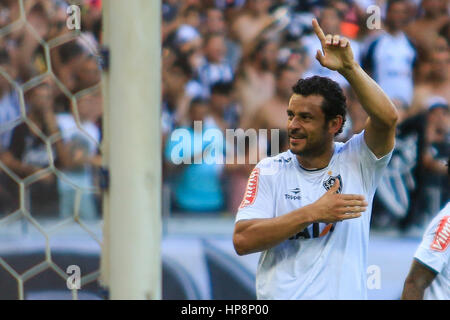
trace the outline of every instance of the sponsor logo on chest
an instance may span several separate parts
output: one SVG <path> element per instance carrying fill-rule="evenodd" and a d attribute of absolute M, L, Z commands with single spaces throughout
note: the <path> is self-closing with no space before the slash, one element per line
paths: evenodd
<path fill-rule="evenodd" d="M 298 188 L 294 188 L 290 190 L 289 191 L 289 192 L 284 194 L 285 199 L 288 200 L 296 201 L 301 200 L 301 192 L 300 188 L 296 187 Z"/>

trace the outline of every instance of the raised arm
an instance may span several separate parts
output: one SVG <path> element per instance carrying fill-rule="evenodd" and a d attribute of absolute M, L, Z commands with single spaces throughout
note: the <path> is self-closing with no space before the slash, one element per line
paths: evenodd
<path fill-rule="evenodd" d="M 398 119 L 398 113 L 393 103 L 378 85 L 360 66 L 354 59 L 352 50 L 348 39 L 335 35 L 325 35 L 317 22 L 314 18 L 312 24 L 315 32 L 321 43 L 323 52 L 317 51 L 316 58 L 322 66 L 338 72 L 346 78 L 354 90 L 364 109 L 369 116 L 365 126 L 365 141 L 372 152 L 379 158 L 387 154 L 393 149 L 395 142 L 395 131 Z"/>

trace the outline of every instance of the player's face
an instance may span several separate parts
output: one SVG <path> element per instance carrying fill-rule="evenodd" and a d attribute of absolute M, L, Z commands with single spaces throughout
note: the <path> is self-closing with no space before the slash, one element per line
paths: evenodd
<path fill-rule="evenodd" d="M 290 150 L 296 155 L 305 156 L 320 156 L 325 152 L 327 147 L 333 139 L 334 135 L 327 128 L 325 120 L 325 115 L 322 110 L 321 106 L 323 101 L 323 97 L 319 95 L 302 96 L 294 93 L 290 100 L 287 112 L 288 114 L 288 130 Z"/>
<path fill-rule="evenodd" d="M 403 27 L 408 21 L 409 12 L 408 11 L 408 6 L 406 3 L 398 2 L 400 3 L 395 3 L 391 6 L 389 11 L 387 14 L 386 19 L 387 24 L 389 24 L 393 29 L 397 30 Z"/>
<path fill-rule="evenodd" d="M 282 72 L 277 80 L 277 91 L 280 96 L 287 100 L 291 97 L 292 90 L 292 86 L 294 86 L 298 79 L 298 72 L 293 70 L 286 70 Z"/>
<path fill-rule="evenodd" d="M 334 9 L 328 8 L 323 10 L 320 23 L 322 27 L 322 28 L 326 34 L 331 33 L 339 33 L 341 22 L 341 20 L 338 15 L 338 12 Z"/>

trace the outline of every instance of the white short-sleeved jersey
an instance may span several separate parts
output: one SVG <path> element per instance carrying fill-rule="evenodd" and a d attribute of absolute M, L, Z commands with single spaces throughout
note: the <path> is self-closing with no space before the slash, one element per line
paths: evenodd
<path fill-rule="evenodd" d="M 422 241 L 415 254 L 414 258 L 432 270 L 437 274 L 435 278 L 425 292 L 424 299 L 429 300 L 450 300 L 450 201 L 445 207 L 430 223 L 426 230 Z"/>
<path fill-rule="evenodd" d="M 366 276 L 370 218 L 373 197 L 378 182 L 391 157 L 392 152 L 379 159 L 372 153 L 366 144 L 363 132 L 354 136 L 345 143 L 334 142 L 334 153 L 327 168 L 317 170 L 307 170 L 301 167 L 295 155 L 290 150 L 275 157 L 263 159 L 254 169 L 250 177 L 245 196 L 236 216 L 236 222 L 241 220 L 278 217 L 315 202 L 334 184 L 335 179 L 339 179 L 341 184 L 339 192 L 346 194 L 362 194 L 369 203 L 367 210 L 360 218 L 347 220 L 333 224 L 314 223 L 302 232 L 261 254 L 256 274 L 256 289 L 258 299 L 367 299 Z"/>

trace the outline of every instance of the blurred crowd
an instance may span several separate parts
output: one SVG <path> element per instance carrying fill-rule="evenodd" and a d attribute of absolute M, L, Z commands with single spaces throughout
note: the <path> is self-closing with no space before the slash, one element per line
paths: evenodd
<path fill-rule="evenodd" d="M 344 89 L 347 100 L 349 118 L 342 134 L 336 138 L 344 142 L 364 128 L 367 116 L 346 80 L 337 73 L 321 67 L 314 57 L 321 44 L 312 32 L 311 21 L 315 16 L 326 34 L 342 34 L 350 39 L 355 58 L 393 100 L 401 116 L 396 147 L 391 164 L 383 181 L 383 188 L 377 195 L 373 218 L 374 226 L 382 228 L 393 227 L 405 230 L 422 226 L 448 199 L 447 160 L 449 156 L 450 128 L 448 104 L 450 100 L 449 53 L 450 27 L 449 8 L 446 0 L 396 0 L 392 1 L 364 0 L 188 0 L 184 1 L 164 0 L 162 8 L 163 103 L 162 118 L 164 154 L 164 175 L 172 211 L 187 212 L 236 213 L 243 196 L 252 165 L 209 163 L 177 165 L 174 161 L 174 155 L 183 156 L 176 147 L 183 141 L 173 130 L 183 128 L 191 133 L 190 158 L 200 155 L 215 142 L 205 138 L 210 129 L 219 129 L 225 137 L 227 129 L 280 129 L 279 140 L 280 152 L 288 148 L 286 130 L 287 120 L 286 109 L 293 84 L 301 77 L 316 75 L 326 76 L 338 82 Z M 202 131 L 195 130 L 194 121 L 202 121 Z M 245 157 L 260 150 L 240 150 Z M 195 144 L 196 134 L 200 136 L 204 142 Z M 272 142 L 269 135 L 266 141 L 269 149 Z"/>
<path fill-rule="evenodd" d="M 99 197 L 95 190 L 97 176 L 95 172 L 101 163 L 98 147 L 101 137 L 102 98 L 99 85 L 101 77 L 98 55 L 101 32 L 101 1 L 79 1 L 81 12 L 81 30 L 70 30 L 67 26 L 69 0 L 23 0 L 23 8 L 18 0 L 1 0 L 0 5 L 0 155 L 0 216 L 18 210 L 21 203 L 35 218 L 52 217 L 70 217 L 76 213 L 84 219 L 95 219 L 99 217 Z M 25 189 L 20 190 L 18 183 L 23 178 Z M 21 11 L 26 19 L 21 20 Z M 19 91 L 20 86 L 23 90 L 23 96 Z"/>
<path fill-rule="evenodd" d="M 343 87 L 347 99 L 348 117 L 344 130 L 336 139 L 344 142 L 364 128 L 367 116 L 346 80 L 335 72 L 322 68 L 314 57 L 321 44 L 312 33 L 311 19 L 317 17 L 325 33 L 344 35 L 350 39 L 355 58 L 393 100 L 401 116 L 393 158 L 376 196 L 373 224 L 381 228 L 395 226 L 403 230 L 424 224 L 449 198 L 446 161 L 450 153 L 450 124 L 449 115 L 450 85 L 449 68 L 450 12 L 447 0 L 162 0 L 162 107 L 161 115 L 164 189 L 163 206 L 167 212 L 235 214 L 241 202 L 253 164 L 219 163 L 193 160 L 212 146 L 225 154 L 228 147 L 216 139 L 212 142 L 206 137 L 211 131 L 225 136 L 227 129 L 280 129 L 278 136 L 266 135 L 256 150 L 247 147 L 235 152 L 248 160 L 254 154 L 270 154 L 275 141 L 281 153 L 288 148 L 286 107 L 294 84 L 299 78 L 317 75 L 330 77 Z M 99 86 L 101 71 L 98 57 L 101 40 L 101 0 L 23 0 L 27 25 L 16 26 L 21 10 L 18 0 L 1 0 L 0 5 L 0 214 L 17 210 L 23 201 L 34 216 L 68 216 L 76 211 L 84 218 L 99 218 L 99 197 L 91 189 L 99 185 L 97 172 L 101 162 L 98 145 L 101 140 L 102 97 Z M 81 29 L 73 38 L 66 24 L 68 4 L 79 3 L 81 10 Z M 174 133 L 179 128 L 190 134 L 188 149 L 179 150 L 180 136 Z M 174 155 L 192 159 L 192 164 L 174 162 Z M 24 192 L 19 191 L 18 178 L 26 180 Z M 16 85 L 23 85 L 24 102 L 17 90 Z M 201 131 L 194 130 L 196 121 L 201 121 Z"/>

